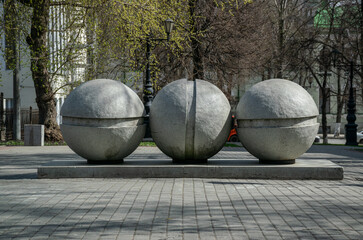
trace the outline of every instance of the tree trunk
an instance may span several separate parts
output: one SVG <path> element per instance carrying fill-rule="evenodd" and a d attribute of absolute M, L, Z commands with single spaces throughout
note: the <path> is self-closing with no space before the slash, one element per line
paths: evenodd
<path fill-rule="evenodd" d="M 338 100 L 337 105 L 337 110 L 336 121 L 336 125 L 335 129 L 336 128 L 334 132 L 334 136 L 337 137 L 340 135 L 341 118 L 342 114 L 342 110 L 344 105 L 344 101 L 342 101 L 342 97 L 341 96 Z"/>
<path fill-rule="evenodd" d="M 204 72 L 203 59 L 201 45 L 197 39 L 193 38 L 191 44 L 192 48 L 193 68 L 193 79 L 191 80 L 200 79 L 204 79 Z"/>
<path fill-rule="evenodd" d="M 278 51 L 277 62 L 276 71 L 277 69 L 276 77 L 278 78 L 282 78 L 283 76 L 282 71 L 283 73 L 283 51 L 284 45 L 285 23 L 284 19 L 283 14 L 285 10 L 284 5 L 285 5 L 285 1 L 280 1 L 279 11 L 278 28 Z"/>
<path fill-rule="evenodd" d="M 232 98 L 231 93 L 232 87 L 233 75 L 229 74 L 227 74 L 224 76 L 222 71 L 221 70 L 217 70 L 217 81 L 216 85 L 224 94 L 230 102 L 231 103 L 233 99 Z"/>
<path fill-rule="evenodd" d="M 327 134 L 328 136 L 327 129 L 327 108 L 326 110 L 327 104 L 327 98 L 329 97 L 328 94 L 330 94 L 326 91 L 327 79 L 327 68 L 324 72 L 324 77 L 322 87 L 322 104 L 321 108 L 322 114 L 322 124 L 323 138 L 323 142 L 324 144 L 328 144 L 328 139 Z"/>
<path fill-rule="evenodd" d="M 95 53 L 95 49 L 94 47 L 96 43 L 96 31 L 95 26 L 94 19 L 96 19 L 94 11 L 91 11 L 91 10 L 87 13 L 86 18 L 86 31 L 87 51 L 86 58 L 87 60 L 86 77 L 85 76 L 86 81 L 92 80 L 92 79 L 96 77 Z"/>
<path fill-rule="evenodd" d="M 49 20 L 49 16 L 50 0 L 40 0 L 36 1 L 33 1 L 33 13 L 31 27 L 31 33 L 27 40 L 30 48 L 31 56 L 31 64 L 32 76 L 36 93 L 36 100 L 39 110 L 39 123 L 45 125 L 45 139 L 48 141 L 62 141 L 62 136 L 59 127 L 56 121 L 56 104 L 52 87 L 48 70 L 49 56 L 47 46 L 47 35 Z"/>
<path fill-rule="evenodd" d="M 322 105 L 322 123 L 323 139 L 323 143 L 326 144 L 328 143 L 327 134 L 327 125 L 326 108 L 326 98 L 325 94 L 326 95 L 324 92 L 326 91 L 323 91 L 322 96 L 323 94 Z M 325 90 L 324 88 L 323 90 Z"/>
<path fill-rule="evenodd" d="M 283 19 L 280 19 L 279 20 L 279 26 L 278 43 L 278 50 L 277 67 L 277 72 L 276 77 L 278 78 L 282 78 L 282 72 L 283 56 L 283 52 L 284 40 L 283 42 L 284 34 L 284 30 L 283 25 L 284 27 L 284 23 Z M 282 18 L 282 16 L 280 17 Z"/>
<path fill-rule="evenodd" d="M 196 15 L 195 10 L 196 12 L 197 2 L 199 0 L 189 0 L 189 5 L 190 23 L 191 41 L 193 68 L 193 73 L 192 80 L 199 79 L 203 79 L 204 77 L 204 67 L 203 60 L 202 47 L 201 43 L 198 39 L 198 25 L 196 19 Z"/>
<path fill-rule="evenodd" d="M 346 102 L 346 97 L 344 97 L 348 95 L 348 93 L 349 89 L 348 84 L 346 84 L 342 92 L 341 87 L 341 81 L 340 70 L 338 70 L 338 86 L 337 103 L 337 110 L 336 123 L 341 123 L 343 109 Z"/>
<path fill-rule="evenodd" d="M 336 124 L 334 133 L 334 137 L 336 137 L 340 135 L 340 129 L 341 119 L 342 107 L 343 109 L 342 98 L 343 98 L 341 94 L 341 82 L 340 69 L 338 69 L 337 74 L 337 107 Z"/>
<path fill-rule="evenodd" d="M 17 54 L 17 45 L 18 44 L 14 43 L 14 54 L 16 55 L 15 59 L 16 63 L 16 67 L 13 70 L 13 117 L 14 115 L 13 122 L 13 140 L 21 140 L 21 107 L 20 88 L 19 69 L 20 69 L 19 64 L 19 58 Z"/>
<path fill-rule="evenodd" d="M 360 61 L 361 65 L 363 62 L 363 1 L 361 1 L 360 12 L 360 30 L 359 47 L 359 51 Z M 361 75 L 362 97 L 362 102 L 363 100 L 363 79 L 362 75 Z M 360 67 L 362 74 L 363 72 L 363 65 L 362 65 Z"/>
<path fill-rule="evenodd" d="M 10 0 L 5 1 L 4 5 L 5 35 L 6 41 L 8 46 L 6 48 L 6 63 L 9 69 L 13 70 L 13 140 L 21 140 L 21 103 L 20 94 L 19 65 L 18 46 L 17 41 L 19 36 L 18 35 L 17 10 L 16 12 L 15 0 Z"/>

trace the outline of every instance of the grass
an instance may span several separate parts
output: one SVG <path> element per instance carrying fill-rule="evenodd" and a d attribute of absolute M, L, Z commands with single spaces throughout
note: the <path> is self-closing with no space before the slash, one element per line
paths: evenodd
<path fill-rule="evenodd" d="M 329 144 L 321 143 L 313 143 L 313 145 L 327 145 L 340 146 L 345 146 L 345 144 L 333 144 L 327 143 Z"/>
<path fill-rule="evenodd" d="M 223 146 L 226 147 L 242 147 L 240 145 L 232 143 L 227 143 Z"/>
<path fill-rule="evenodd" d="M 24 141 L 17 141 L 11 140 L 9 141 L 4 141 L 6 142 L 0 141 L 0 146 L 24 146 Z M 68 145 L 64 142 L 45 142 L 44 145 L 47 146 L 63 146 Z M 141 142 L 139 146 L 143 146 L 154 147 L 157 145 L 153 142 Z"/>
<path fill-rule="evenodd" d="M 67 144 L 67 143 L 63 141 L 64 142 L 45 142 L 44 145 L 47 146 L 66 146 Z"/>
<path fill-rule="evenodd" d="M 138 145 L 140 146 L 155 147 L 156 146 L 155 142 L 142 142 Z"/>
<path fill-rule="evenodd" d="M 138 145 L 141 146 L 152 147 L 156 147 L 156 146 L 155 142 L 142 142 Z M 223 146 L 228 147 L 242 147 L 236 144 L 231 143 L 227 143 Z"/>
<path fill-rule="evenodd" d="M 17 141 L 10 140 L 10 141 L 0 142 L 0 146 L 24 146 L 24 141 Z M 44 145 L 47 146 L 65 146 L 68 145 L 64 142 L 45 142 Z M 156 146 L 155 142 L 142 142 L 138 145 L 140 146 L 149 147 L 156 147 Z M 345 146 L 345 144 L 328 144 L 318 143 L 314 143 L 314 145 L 336 146 Z M 223 146 L 228 147 L 241 147 L 240 145 L 233 143 L 227 143 Z M 363 149 L 363 145 L 358 145 L 360 146 L 355 146 L 361 148 L 362 148 L 362 149 L 356 149 L 359 151 L 363 151 Z"/>
<path fill-rule="evenodd" d="M 11 141 L 0 142 L 0 147 L 1 145 L 4 146 L 24 146 L 24 141 L 20 141 L 10 140 Z M 57 146 L 68 145 L 64 142 L 45 142 L 44 145 L 47 146 Z"/>
<path fill-rule="evenodd" d="M 19 141 L 9 140 L 11 141 L 0 142 L 0 145 L 7 146 L 24 146 L 24 142 L 23 141 Z"/>
<path fill-rule="evenodd" d="M 319 143 L 313 143 L 313 145 L 317 145 L 332 146 L 347 146 L 344 144 L 333 144 L 327 143 L 329 144 Z M 356 147 L 363 148 L 363 145 L 361 144 L 357 146 L 353 146 Z"/>

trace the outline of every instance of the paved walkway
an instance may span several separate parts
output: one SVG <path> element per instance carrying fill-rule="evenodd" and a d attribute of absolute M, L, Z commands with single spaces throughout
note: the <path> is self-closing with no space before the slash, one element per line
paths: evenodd
<path fill-rule="evenodd" d="M 64 179 L 55 180 L 36 179 L 36 167 L 53 159 L 70 159 L 76 157 L 67 147 L 0 147 L 0 239 L 161 239 L 339 239 L 363 239 L 363 151 L 357 151 L 350 147 L 336 146 L 315 146 L 300 158 L 305 159 L 317 158 L 329 159 L 345 167 L 345 179 L 341 181 L 286 181 L 219 179 Z M 251 157 L 243 148 L 224 148 L 215 158 L 236 158 Z M 147 156 L 151 159 L 165 157 L 157 148 L 147 147 L 140 147 L 130 157 L 135 158 Z"/>

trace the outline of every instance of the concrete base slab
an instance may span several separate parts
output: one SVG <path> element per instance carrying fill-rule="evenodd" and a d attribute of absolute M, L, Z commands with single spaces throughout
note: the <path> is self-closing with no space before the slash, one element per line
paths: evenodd
<path fill-rule="evenodd" d="M 218 178 L 251 179 L 295 180 L 305 180 L 309 179 L 318 180 L 339 180 L 343 179 L 343 169 L 342 167 L 328 160 L 302 159 L 304 160 L 297 159 L 295 164 L 278 165 L 264 164 L 260 164 L 258 160 L 215 159 L 211 159 L 205 164 L 173 164 L 171 159 L 126 159 L 122 164 L 104 165 L 88 165 L 86 160 L 78 159 L 72 160 L 55 160 L 38 168 L 38 178 L 135 178 Z"/>

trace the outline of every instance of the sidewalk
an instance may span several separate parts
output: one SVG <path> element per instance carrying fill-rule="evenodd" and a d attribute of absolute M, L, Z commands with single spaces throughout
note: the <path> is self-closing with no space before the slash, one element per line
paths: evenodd
<path fill-rule="evenodd" d="M 345 140 L 345 135 L 343 134 L 338 135 L 340 136 L 334 136 L 334 134 L 328 134 L 327 137 L 328 135 L 328 139 L 341 139 Z M 319 137 L 322 138 L 323 134 L 318 134 Z"/>
<path fill-rule="evenodd" d="M 36 167 L 55 159 L 71 159 L 77 156 L 66 146 L 54 147 L 0 147 L 0 239 L 163 239 L 332 239 L 363 239 L 363 148 L 358 151 L 351 147 L 315 145 L 299 159 L 328 159 L 344 167 L 345 179 L 341 181 L 288 181 L 184 178 L 186 179 L 63 179 L 53 180 L 36 178 Z M 129 157 L 139 158 L 147 156 L 151 160 L 165 157 L 156 147 L 140 147 Z M 242 148 L 227 147 L 216 155 L 214 159 L 237 158 L 249 154 Z"/>

